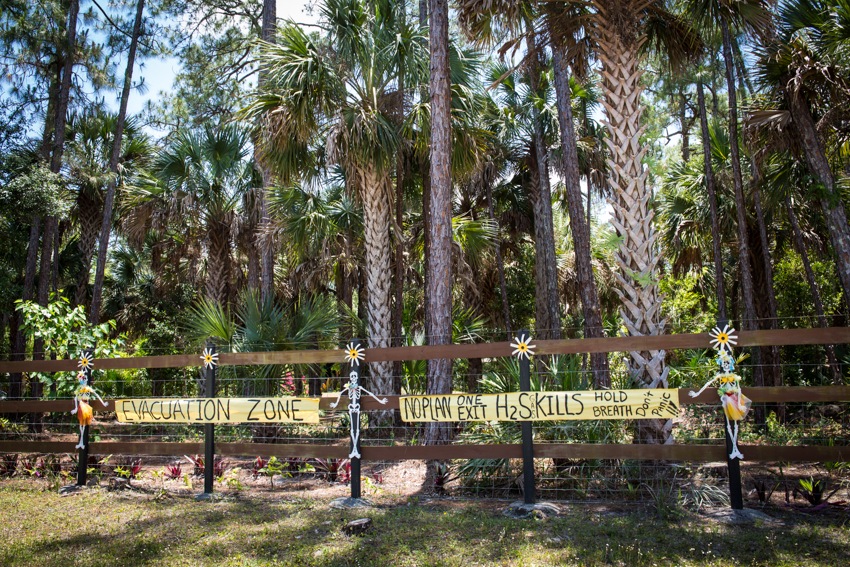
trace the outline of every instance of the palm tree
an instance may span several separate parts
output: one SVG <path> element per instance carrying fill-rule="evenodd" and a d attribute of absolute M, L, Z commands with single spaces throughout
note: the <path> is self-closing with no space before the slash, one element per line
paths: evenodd
<path fill-rule="evenodd" d="M 145 4 L 145 0 L 137 0 L 136 12 L 132 31 L 120 100 L 119 109 L 116 120 L 113 143 L 109 163 L 109 169 L 117 175 L 118 171 L 130 91 L 132 83 L 136 54 L 141 34 L 142 23 Z M 109 241 L 113 223 L 113 212 L 117 180 L 113 180 L 107 186 L 104 198 L 103 214 L 99 236 L 97 262 L 90 314 L 90 319 L 93 325 L 99 323 L 103 281 L 105 270 Z"/>
<path fill-rule="evenodd" d="M 341 167 L 347 185 L 362 199 L 364 214 L 366 281 L 368 312 L 368 345 L 374 348 L 389 347 L 391 331 L 390 300 L 391 254 L 390 237 L 392 191 L 390 181 L 400 136 L 399 128 L 390 114 L 395 110 L 396 83 L 401 58 L 394 56 L 402 47 L 407 54 L 405 75 L 413 85 L 424 71 L 423 38 L 417 34 L 399 34 L 393 7 L 387 2 L 371 3 L 360 0 L 326 0 L 316 7 L 326 36 L 309 35 L 299 26 L 291 22 L 278 29 L 278 44 L 262 44 L 262 64 L 267 71 L 264 89 L 246 111 L 248 116 L 264 119 L 268 125 L 268 137 L 262 142 L 265 161 L 279 173 L 285 182 L 316 170 L 310 149 L 322 148 L 321 158 Z M 376 393 L 392 393 L 391 363 L 371 364 L 371 375 Z M 408 45 L 399 45 L 398 37 L 406 38 Z"/>
<path fill-rule="evenodd" d="M 828 0 L 793 0 L 781 3 L 776 37 L 771 38 L 761 50 L 758 70 L 760 83 L 773 95 L 781 111 L 773 114 L 780 128 L 792 130 L 810 170 L 824 188 L 815 197 L 821 206 L 834 252 L 838 275 L 844 294 L 846 305 L 850 308 L 850 226 L 839 186 L 826 149 L 830 140 L 824 133 L 833 132 L 832 124 L 847 108 L 847 92 L 846 55 L 849 44 L 846 31 L 850 15 L 844 2 Z M 834 147 L 839 148 L 844 145 L 836 138 Z"/>
<path fill-rule="evenodd" d="M 74 211 L 77 221 L 79 235 L 77 244 L 82 263 L 78 274 L 75 303 L 83 304 L 87 296 L 91 264 L 103 214 L 104 193 L 109 184 L 114 181 L 116 174 L 111 171 L 109 165 L 117 119 L 117 115 L 98 110 L 72 115 L 69 121 L 65 160 L 69 168 L 69 186 L 77 193 Z M 140 131 L 136 120 L 132 117 L 126 121 L 119 160 L 119 184 L 136 169 L 148 163 L 148 157 L 153 151 L 149 137 Z"/>
<path fill-rule="evenodd" d="M 161 184 L 164 197 L 175 202 L 175 206 L 189 220 L 188 225 L 199 220 L 207 251 L 206 296 L 211 300 L 228 305 L 236 295 L 233 287 L 232 242 L 231 233 L 237 208 L 243 195 L 258 185 L 252 161 L 248 159 L 250 153 L 248 132 L 237 124 L 217 128 L 207 127 L 198 132 L 179 132 L 155 159 L 152 169 Z"/>

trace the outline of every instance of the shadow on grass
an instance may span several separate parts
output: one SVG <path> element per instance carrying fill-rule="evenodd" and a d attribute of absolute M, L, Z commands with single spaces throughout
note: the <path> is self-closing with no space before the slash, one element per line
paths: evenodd
<path fill-rule="evenodd" d="M 158 501 L 142 497 L 128 498 L 95 491 L 64 500 L 53 494 L 36 494 L 32 497 L 51 499 L 30 518 L 26 510 L 17 511 L 26 526 L 23 539 L 0 541 L 0 562 L 4 565 L 60 565 L 117 566 L 172 565 L 465 565 L 697 565 L 720 564 L 770 565 L 838 565 L 850 563 L 850 537 L 845 527 L 846 515 L 801 518 L 799 514 L 776 511 L 787 520 L 785 525 L 726 526 L 689 513 L 669 522 L 639 510 L 613 512 L 591 507 L 566 507 L 566 515 L 543 522 L 505 519 L 492 503 L 433 501 L 427 506 L 402 504 L 361 510 L 331 510 L 325 501 L 300 499 L 277 501 L 238 497 L 216 502 L 196 502 L 187 497 Z M 340 528 L 358 517 L 372 517 L 375 527 L 362 537 L 346 537 Z M 51 537 L 51 529 L 58 524 L 60 535 Z M 5 509 L 4 494 L 0 492 L 0 508 Z"/>

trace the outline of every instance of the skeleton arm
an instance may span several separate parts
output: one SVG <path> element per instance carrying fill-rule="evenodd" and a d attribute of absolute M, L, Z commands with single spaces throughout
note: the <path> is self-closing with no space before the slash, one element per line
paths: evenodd
<path fill-rule="evenodd" d="M 349 388 L 347 385 L 344 389 L 339 392 L 336 401 L 330 404 L 331 409 L 332 408 L 336 408 L 338 405 L 341 399 L 341 397 L 344 393 L 349 392 Z"/>
<path fill-rule="evenodd" d="M 79 399 L 77 395 L 75 395 L 74 400 L 74 408 L 71 412 L 72 415 L 75 415 L 78 411 L 78 405 Z"/>
<path fill-rule="evenodd" d="M 718 380 L 718 378 L 716 377 L 705 383 L 701 389 L 697 392 L 691 391 L 689 391 L 689 396 L 693 398 L 697 397 L 701 394 L 712 384 Z"/>
<path fill-rule="evenodd" d="M 97 399 L 102 403 L 104 407 L 108 407 L 108 402 L 104 401 L 98 392 L 93 389 L 92 388 L 92 392 Z"/>
<path fill-rule="evenodd" d="M 382 405 L 387 403 L 388 402 L 388 398 L 382 398 L 384 399 L 379 398 L 374 394 L 368 390 L 364 388 L 360 387 L 361 391 L 365 392 L 367 394 L 377 401 L 378 403 L 382 404 Z"/>

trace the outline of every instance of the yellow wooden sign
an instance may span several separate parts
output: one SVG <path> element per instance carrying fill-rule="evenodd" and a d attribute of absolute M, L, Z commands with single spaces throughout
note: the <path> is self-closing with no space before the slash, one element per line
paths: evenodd
<path fill-rule="evenodd" d="M 297 423 L 314 424 L 319 423 L 319 398 L 278 397 L 280 398 L 211 398 L 177 399 L 168 398 L 126 399 L 114 400 L 118 421 L 128 423 L 191 423 L 195 424 L 259 422 L 268 423 Z"/>
<path fill-rule="evenodd" d="M 518 392 L 502 394 L 456 394 L 421 396 L 405 396 L 400 398 L 400 410 L 404 422 L 455 421 L 541 421 L 564 420 L 631 419 L 664 419 L 678 417 L 679 411 L 677 390 L 665 389 L 639 389 L 635 390 L 611 390 L 564 392 Z"/>

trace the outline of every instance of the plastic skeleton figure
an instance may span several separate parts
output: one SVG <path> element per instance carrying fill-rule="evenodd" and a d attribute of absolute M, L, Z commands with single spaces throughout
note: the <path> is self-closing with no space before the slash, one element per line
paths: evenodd
<path fill-rule="evenodd" d="M 738 422 L 744 419 L 748 412 L 752 402 L 749 398 L 742 394 L 740 385 L 741 377 L 733 373 L 735 362 L 729 351 L 732 349 L 728 345 L 725 349 L 720 347 L 717 359 L 718 364 L 722 367 L 722 372 L 716 375 L 697 392 L 692 391 L 688 392 L 691 397 L 697 397 L 713 383 L 719 382 L 718 391 L 724 411 L 726 420 L 726 425 L 732 444 L 732 451 L 729 455 L 729 459 L 743 459 L 743 455 L 739 450 L 737 444 L 739 429 Z"/>
<path fill-rule="evenodd" d="M 347 392 L 350 399 L 348 409 L 350 420 L 350 433 L 352 448 L 349 459 L 362 457 L 358 449 L 359 435 L 360 413 L 360 404 L 361 392 L 364 392 L 370 396 L 382 405 L 388 402 L 387 398 L 380 399 L 373 393 L 359 385 L 359 373 L 356 369 L 352 368 L 349 377 L 349 381 L 339 393 L 336 401 L 330 404 L 330 408 L 336 408 L 340 402 L 341 396 Z M 346 348 L 347 352 L 346 356 L 346 360 L 354 366 L 359 366 L 360 361 L 365 358 L 362 347 L 349 344 Z"/>
<path fill-rule="evenodd" d="M 78 374 L 79 385 L 75 392 L 74 402 L 75 406 L 71 413 L 72 415 L 76 414 L 78 418 L 80 433 L 79 441 L 75 448 L 80 449 L 84 449 L 84 436 L 85 428 L 91 424 L 93 415 L 92 407 L 88 403 L 92 396 L 96 397 L 104 406 L 108 406 L 108 402 L 105 402 L 93 387 L 89 386 L 87 377 L 85 372 L 81 370 Z"/>

